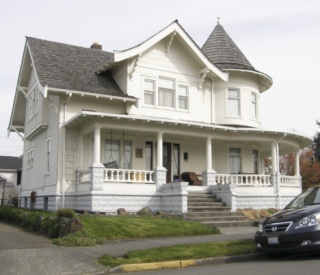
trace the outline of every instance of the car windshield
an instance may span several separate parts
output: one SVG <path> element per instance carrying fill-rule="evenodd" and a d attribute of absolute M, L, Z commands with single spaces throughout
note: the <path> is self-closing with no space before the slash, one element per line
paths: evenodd
<path fill-rule="evenodd" d="M 299 208 L 307 205 L 320 204 L 320 188 L 311 188 L 306 191 L 298 196 L 285 207 L 285 209 L 295 208 Z"/>

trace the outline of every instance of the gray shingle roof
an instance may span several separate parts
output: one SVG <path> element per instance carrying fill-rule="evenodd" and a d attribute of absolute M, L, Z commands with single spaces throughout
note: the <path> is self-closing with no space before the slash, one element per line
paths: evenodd
<path fill-rule="evenodd" d="M 109 95 L 127 97 L 126 93 L 123 93 L 109 72 L 98 74 L 95 72 L 109 62 L 113 60 L 113 53 L 95 49 L 81 47 L 60 43 L 28 37 L 27 36 L 27 41 L 38 77 L 40 82 L 43 86 L 47 85 L 52 88 L 57 88 L 64 89 Z"/>
<path fill-rule="evenodd" d="M 22 169 L 22 158 L 18 157 L 8 156 L 0 156 L 0 170 L 18 170 Z"/>
<path fill-rule="evenodd" d="M 255 69 L 245 56 L 237 46 L 226 32 L 222 26 L 218 23 L 213 31 L 207 40 L 204 44 L 202 48 L 203 53 L 218 67 L 223 70 L 232 69 L 249 70 L 256 71 Z"/>

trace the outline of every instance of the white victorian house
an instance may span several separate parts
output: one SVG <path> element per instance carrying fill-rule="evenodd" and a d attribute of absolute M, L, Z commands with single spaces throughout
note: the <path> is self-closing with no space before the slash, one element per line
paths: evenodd
<path fill-rule="evenodd" d="M 129 212 L 135 212 L 144 207 L 175 213 L 187 213 L 188 192 L 207 192 L 215 194 L 234 210 L 241 208 L 281 208 L 301 191 L 301 179 L 299 173 L 299 150 L 309 145 L 312 139 L 295 133 L 282 132 L 262 129 L 259 116 L 260 104 L 264 94 L 272 85 L 272 79 L 266 74 L 255 69 L 225 31 L 219 22 L 201 49 L 178 22 L 174 22 L 137 46 L 122 51 L 106 52 L 96 42 L 89 48 L 80 47 L 27 37 L 8 131 L 18 132 L 24 138 L 24 154 L 20 205 L 27 208 L 32 207 L 48 210 L 55 210 L 61 207 L 115 214 L 119 208 L 124 208 Z M 279 174 L 279 154 L 296 153 L 295 177 Z M 180 176 L 192 171 L 199 177 L 193 181 Z M 273 167 L 264 167 L 265 157 L 271 157 Z"/>

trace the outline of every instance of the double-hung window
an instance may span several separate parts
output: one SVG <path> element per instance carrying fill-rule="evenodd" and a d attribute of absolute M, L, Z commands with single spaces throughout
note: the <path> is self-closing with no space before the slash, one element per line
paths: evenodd
<path fill-rule="evenodd" d="M 33 167 L 34 159 L 34 149 L 32 149 L 28 151 L 27 154 L 27 168 L 31 168 Z"/>
<path fill-rule="evenodd" d="M 175 106 L 175 81 L 171 79 L 164 78 L 160 78 L 159 80 L 158 95 L 158 105 L 163 107 L 174 108 Z"/>
<path fill-rule="evenodd" d="M 146 79 L 144 81 L 144 104 L 147 105 L 155 105 L 155 82 L 154 80 Z"/>
<path fill-rule="evenodd" d="M 182 110 L 188 110 L 188 86 L 183 85 L 179 85 L 178 90 L 178 108 Z"/>
<path fill-rule="evenodd" d="M 237 89 L 229 89 L 228 92 L 228 116 L 236 117 L 240 117 L 240 91 Z"/>
<path fill-rule="evenodd" d="M 132 142 L 127 140 L 120 142 L 120 140 L 115 140 L 107 139 L 105 142 L 105 162 L 109 162 L 116 161 L 118 165 L 125 169 L 130 169 L 132 166 L 131 160 L 132 158 Z"/>
<path fill-rule="evenodd" d="M 240 148 L 230 148 L 229 151 L 229 169 L 231 174 L 237 174 L 241 172 L 241 152 Z"/>
<path fill-rule="evenodd" d="M 258 111 L 257 113 L 258 103 L 258 97 L 256 93 L 252 92 L 251 95 L 251 118 L 256 119 L 257 119 L 258 116 L 257 115 Z"/>
<path fill-rule="evenodd" d="M 254 174 L 258 174 L 258 169 L 259 171 L 258 166 L 259 154 L 258 150 L 252 150 L 253 166 L 253 172 Z"/>
<path fill-rule="evenodd" d="M 50 159 L 51 149 L 51 140 L 50 138 L 46 140 L 46 172 L 49 173 L 50 173 L 50 161 L 51 157 Z"/>

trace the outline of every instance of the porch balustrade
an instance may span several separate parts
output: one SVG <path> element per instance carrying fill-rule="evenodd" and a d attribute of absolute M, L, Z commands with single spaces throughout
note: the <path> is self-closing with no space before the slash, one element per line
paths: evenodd
<path fill-rule="evenodd" d="M 108 168 L 104 170 L 104 182 L 134 183 L 155 183 L 154 178 L 154 171 L 141 170 L 121 169 L 114 169 Z M 270 175 L 248 174 L 215 174 L 214 176 L 216 185 L 220 185 L 233 184 L 237 186 L 244 186 L 269 187 L 273 185 Z M 301 176 L 286 176 L 280 175 L 279 178 L 281 187 L 300 187 L 301 181 Z M 90 169 L 77 169 L 77 183 L 90 183 Z"/>
<path fill-rule="evenodd" d="M 271 176 L 270 175 L 248 174 L 216 174 L 215 177 L 215 184 L 219 185 L 220 184 L 234 184 L 237 186 L 249 186 L 264 187 L 268 187 L 273 185 L 272 183 Z M 300 187 L 300 177 L 298 176 L 284 176 L 280 175 L 279 177 L 280 181 L 280 186 L 283 187 Z"/>
<path fill-rule="evenodd" d="M 300 187 L 301 183 L 301 177 L 299 176 L 280 176 L 280 185 L 284 187 Z"/>
<path fill-rule="evenodd" d="M 215 177 L 215 183 L 219 185 L 220 184 L 234 184 L 238 186 L 271 186 L 270 175 L 262 175 L 242 174 L 216 174 Z"/>
<path fill-rule="evenodd" d="M 104 182 L 135 183 L 155 183 L 153 178 L 154 172 L 154 171 L 141 170 L 123 169 L 116 169 L 106 168 L 108 169 L 104 169 Z M 90 169 L 77 169 L 76 173 L 77 183 L 89 183 L 90 181 L 90 176 L 91 172 Z"/>
<path fill-rule="evenodd" d="M 132 183 L 155 183 L 153 179 L 153 177 L 154 171 L 142 170 L 122 169 L 112 169 L 109 168 L 105 169 L 104 177 L 104 181 L 107 182 L 113 182 Z"/>

